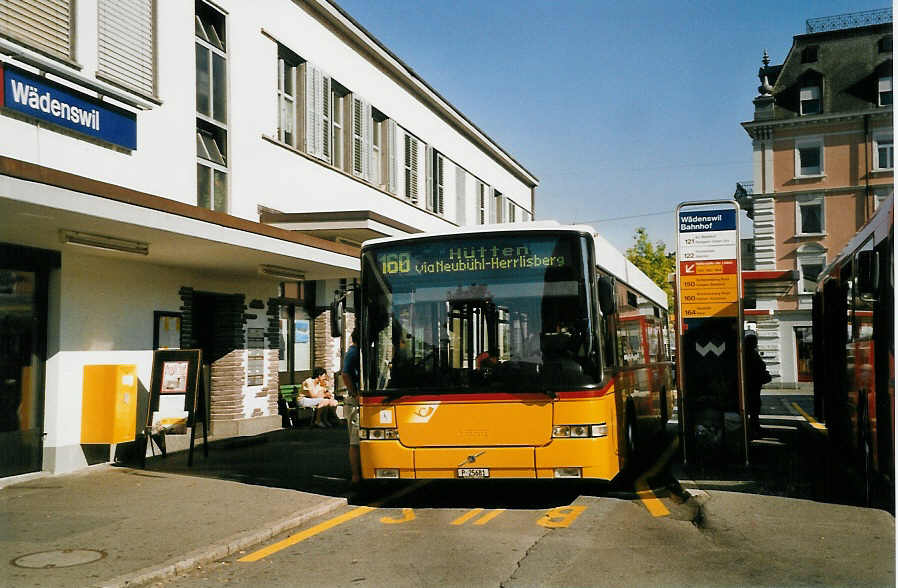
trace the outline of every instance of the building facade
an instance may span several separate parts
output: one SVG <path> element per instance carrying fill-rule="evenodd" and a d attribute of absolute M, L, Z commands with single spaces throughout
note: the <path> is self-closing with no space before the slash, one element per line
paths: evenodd
<path fill-rule="evenodd" d="M 784 386 L 811 380 L 810 350 L 811 300 L 817 275 L 893 191 L 892 33 L 891 9 L 808 20 L 806 34 L 797 35 L 781 65 L 771 65 L 765 51 L 753 120 L 741 124 L 752 139 L 754 178 L 750 185 L 737 187 L 737 198 L 754 220 L 754 270 L 773 276 L 789 276 L 785 289 L 769 282 L 767 288 L 757 288 L 754 301 L 748 301 L 747 319 L 757 322 L 760 350 L 775 380 Z"/>
<path fill-rule="evenodd" d="M 277 405 L 279 385 L 302 380 L 315 365 L 337 372 L 346 340 L 331 338 L 327 313 L 334 291 L 359 276 L 359 244 L 368 238 L 499 222 L 532 221 L 538 179 L 334 3 L 324 0 L 269 0 L 262 5 L 236 0 L 161 2 L 157 0 L 0 0 L 0 263 L 0 366 L 2 370 L 0 477 L 38 471 L 65 472 L 110 459 L 110 445 L 85 443 L 85 428 L 100 417 L 86 410 L 85 366 L 115 364 L 135 365 L 137 402 L 133 419 L 137 437 L 146 423 L 154 349 L 201 348 L 211 390 L 211 435 L 217 437 L 258 433 L 280 427 Z"/>

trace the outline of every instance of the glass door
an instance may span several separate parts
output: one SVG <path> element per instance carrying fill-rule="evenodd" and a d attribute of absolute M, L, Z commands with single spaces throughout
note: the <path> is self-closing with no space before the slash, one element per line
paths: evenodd
<path fill-rule="evenodd" d="M 0 269 L 0 478 L 41 470 L 42 412 L 42 385 L 43 369 L 39 346 L 41 340 L 40 323 L 35 295 L 37 281 L 35 272 Z"/>

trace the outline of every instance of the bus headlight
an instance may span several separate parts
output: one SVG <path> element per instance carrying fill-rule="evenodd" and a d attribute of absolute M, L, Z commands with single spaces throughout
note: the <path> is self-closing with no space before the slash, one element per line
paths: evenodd
<path fill-rule="evenodd" d="M 360 439 L 373 440 L 396 440 L 399 438 L 398 429 L 392 428 L 360 428 L 359 435 Z"/>
<path fill-rule="evenodd" d="M 553 438 L 591 438 L 606 437 L 608 433 L 607 423 L 600 423 L 598 424 L 568 425 L 557 425 L 553 426 Z"/>
<path fill-rule="evenodd" d="M 565 425 L 557 425 L 553 427 L 553 437 L 559 438 L 563 438 L 570 437 L 570 427 Z"/>

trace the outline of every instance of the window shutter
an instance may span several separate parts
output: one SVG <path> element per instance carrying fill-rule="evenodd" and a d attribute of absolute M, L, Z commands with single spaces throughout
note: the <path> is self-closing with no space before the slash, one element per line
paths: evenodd
<path fill-rule="evenodd" d="M 4 0 L 0 5 L 0 31 L 29 45 L 54 55 L 69 59 L 72 53 L 72 0 L 48 0 L 10 1 Z"/>
<path fill-rule="evenodd" d="M 441 215 L 444 214 L 444 191 L 445 193 L 444 170 L 445 160 L 441 155 L 437 154 L 435 161 L 436 168 L 434 175 L 435 184 L 437 188 L 436 195 L 436 212 Z"/>
<path fill-rule="evenodd" d="M 417 139 L 404 132 L 405 160 L 405 164 L 404 168 L 405 176 L 405 198 L 417 205 L 419 201 L 419 187 L 418 183 L 419 165 L 418 143 Z"/>
<path fill-rule="evenodd" d="M 434 172 L 434 151 L 432 147 L 428 145 L 426 148 L 425 162 L 426 174 L 425 191 L 426 189 L 426 208 L 431 211 L 435 211 L 435 193 Z"/>
<path fill-rule="evenodd" d="M 351 129 L 352 137 L 352 173 L 371 182 L 374 175 L 372 171 L 373 162 L 372 141 L 372 124 L 371 105 L 360 98 L 352 96 L 352 114 Z"/>
<path fill-rule="evenodd" d="M 396 137 L 397 131 L 395 121 L 389 118 L 387 128 L 386 146 L 388 155 L 387 158 L 388 165 L 387 174 L 387 188 L 390 193 L 397 194 L 396 175 L 396 159 L 397 141 Z"/>
<path fill-rule="evenodd" d="M 413 138 L 410 138 L 410 151 L 411 173 L 410 181 L 411 191 L 411 199 L 414 204 L 418 204 L 419 200 L 419 145 L 417 140 Z"/>
<path fill-rule="evenodd" d="M 353 95 L 352 100 L 352 173 L 357 176 L 365 177 L 365 166 L 363 162 L 364 154 L 362 137 L 363 133 L 363 123 L 362 119 L 363 115 L 363 105 L 361 100 Z"/>
<path fill-rule="evenodd" d="M 98 73 L 145 94 L 155 95 L 154 54 L 154 0 L 98 0 Z"/>
<path fill-rule="evenodd" d="M 305 120 L 306 152 L 311 155 L 320 157 L 319 127 L 321 122 L 316 105 L 317 99 L 319 95 L 316 84 L 316 68 L 307 62 L 304 66 L 304 71 L 305 91 L 304 91 L 306 114 Z"/>
<path fill-rule="evenodd" d="M 317 118 L 317 130 L 319 134 L 320 153 L 319 157 L 330 162 L 331 152 L 331 135 L 332 131 L 331 124 L 331 80 L 319 70 L 317 70 L 318 82 L 320 90 L 319 95 L 319 115 Z"/>
<path fill-rule="evenodd" d="M 495 199 L 489 197 L 491 191 L 488 186 L 484 185 L 484 187 L 486 198 L 486 205 L 489 210 L 489 221 L 491 225 L 498 222 L 497 214 L 497 210 L 494 202 L 490 201 Z"/>
<path fill-rule="evenodd" d="M 456 166 L 456 222 L 461 226 L 465 225 L 466 213 L 465 191 L 466 189 L 465 176 L 465 172 L 463 168 Z"/>
<path fill-rule="evenodd" d="M 306 131 L 306 151 L 311 155 L 329 161 L 330 157 L 330 78 L 323 73 L 320 69 L 307 62 L 305 68 Z"/>

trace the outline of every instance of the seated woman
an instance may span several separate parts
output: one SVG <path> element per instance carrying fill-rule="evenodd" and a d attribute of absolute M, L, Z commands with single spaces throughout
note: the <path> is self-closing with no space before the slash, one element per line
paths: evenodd
<path fill-rule="evenodd" d="M 336 415 L 337 401 L 332 393 L 327 390 L 327 373 L 322 367 L 316 367 L 313 371 L 313 375 L 302 383 L 303 394 L 297 400 L 298 406 L 316 408 L 315 417 L 312 425 L 323 428 L 339 425 L 339 420 Z"/>

